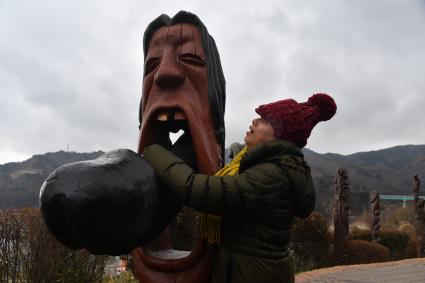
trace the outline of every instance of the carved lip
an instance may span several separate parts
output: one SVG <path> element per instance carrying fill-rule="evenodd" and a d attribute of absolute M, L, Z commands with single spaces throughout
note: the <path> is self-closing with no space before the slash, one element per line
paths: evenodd
<path fill-rule="evenodd" d="M 145 265 L 150 268 L 158 272 L 164 272 L 169 273 L 180 272 L 188 269 L 199 262 L 204 253 L 206 246 L 205 241 L 199 241 L 197 245 L 193 249 L 191 253 L 185 257 L 181 258 L 173 259 L 162 259 L 150 256 L 143 251 L 143 249 L 138 249 L 137 251 L 138 255 Z"/>

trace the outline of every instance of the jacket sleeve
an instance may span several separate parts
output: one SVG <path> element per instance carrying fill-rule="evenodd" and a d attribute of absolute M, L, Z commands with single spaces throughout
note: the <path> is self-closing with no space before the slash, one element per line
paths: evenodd
<path fill-rule="evenodd" d="M 293 192 L 293 206 L 294 214 L 298 217 L 305 218 L 311 214 L 315 207 L 315 190 L 313 180 L 311 174 L 311 170 L 307 163 L 302 159 L 286 157 L 284 160 L 282 167 L 286 169 L 288 173 L 289 178 Z"/>
<path fill-rule="evenodd" d="M 154 170 L 158 175 L 162 184 L 174 191 L 178 199 L 185 205 L 193 208 L 199 211 L 211 213 L 219 215 L 236 215 L 249 217 L 255 215 L 261 214 L 268 209 L 264 205 L 268 194 L 271 194 L 284 186 L 285 178 L 277 179 L 276 176 L 283 176 L 279 167 L 270 163 L 265 163 L 254 166 L 240 174 L 233 176 L 224 176 L 222 177 L 197 174 L 179 158 L 161 146 L 159 145 L 151 145 L 145 151 L 143 157 L 150 163 Z"/>

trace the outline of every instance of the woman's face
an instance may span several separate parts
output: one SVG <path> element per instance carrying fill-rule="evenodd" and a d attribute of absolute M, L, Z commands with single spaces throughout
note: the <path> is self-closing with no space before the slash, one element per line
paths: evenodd
<path fill-rule="evenodd" d="M 249 148 L 253 147 L 259 144 L 265 143 L 276 139 L 275 136 L 274 130 L 271 124 L 266 120 L 262 118 L 257 118 L 252 121 L 252 123 L 249 128 L 249 131 L 246 132 L 246 135 L 244 139 L 247 146 Z"/>

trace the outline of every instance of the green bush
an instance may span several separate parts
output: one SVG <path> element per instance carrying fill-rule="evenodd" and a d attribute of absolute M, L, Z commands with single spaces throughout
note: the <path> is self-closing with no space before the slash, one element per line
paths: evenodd
<path fill-rule="evenodd" d="M 292 228 L 292 238 L 289 246 L 291 251 L 293 252 L 294 263 L 296 272 L 310 270 L 319 267 L 324 266 L 328 264 L 328 252 L 330 244 L 330 235 L 329 235 L 327 222 L 324 216 L 314 211 L 310 216 L 304 219 L 296 218 Z"/>
<path fill-rule="evenodd" d="M 384 262 L 390 260 L 389 250 L 384 246 L 380 244 L 367 241 L 359 240 L 348 240 L 348 254 L 349 264 L 362 264 L 378 262 Z"/>
<path fill-rule="evenodd" d="M 413 237 L 411 237 L 407 246 L 406 253 L 406 258 L 417 258 L 417 240 L 415 236 Z"/>
<path fill-rule="evenodd" d="M 317 268 L 317 265 L 312 262 L 312 260 L 308 259 L 306 259 L 306 260 L 301 257 L 294 255 L 292 258 L 292 263 L 295 274 L 303 272 L 310 271 Z"/>
<path fill-rule="evenodd" d="M 108 276 L 104 276 L 102 283 L 136 283 L 140 282 L 136 279 L 135 278 L 131 272 L 127 271 L 125 272 L 123 272 L 118 275 Z"/>
<path fill-rule="evenodd" d="M 386 211 L 385 209 L 386 213 L 382 214 L 381 221 L 381 226 L 384 227 L 394 228 L 395 229 L 399 227 L 405 223 L 411 223 L 411 224 L 415 223 L 415 216 L 413 207 L 410 205 L 406 206 L 408 207 L 397 207 L 399 208 L 389 207 Z"/>
<path fill-rule="evenodd" d="M 410 238 L 412 238 L 416 236 L 416 229 L 414 225 L 410 223 L 402 223 L 398 228 L 398 230 L 404 232 L 408 234 Z"/>
<path fill-rule="evenodd" d="M 407 250 L 409 243 L 411 237 L 407 231 L 392 229 L 382 229 L 380 232 L 380 239 L 379 244 L 381 244 L 389 249 L 390 256 L 391 260 L 397 260 L 402 259 L 407 257 Z M 370 230 L 362 230 L 356 229 L 351 232 L 349 236 L 349 240 L 356 240 L 371 241 L 371 234 Z M 409 256 L 412 256 L 412 252 L 409 252 Z"/>
<path fill-rule="evenodd" d="M 89 282 L 100 282 L 103 274 L 106 262 L 106 256 L 95 256 L 84 250 L 72 251 L 64 247 L 63 247 L 61 251 L 58 251 L 57 260 L 54 271 L 52 270 L 53 275 L 52 279 L 58 282 L 70 283 Z"/>
<path fill-rule="evenodd" d="M 397 260 L 402 259 L 406 257 L 406 253 L 409 241 L 409 234 L 405 232 L 392 229 L 388 229 L 386 230 L 382 230 L 380 234 L 381 239 L 380 243 L 385 246 L 389 249 L 391 260 Z"/>
<path fill-rule="evenodd" d="M 358 229 L 354 229 L 350 232 L 349 236 L 349 240 L 356 240 L 371 241 L 371 231 L 369 230 Z"/>
<path fill-rule="evenodd" d="M 384 262 L 390 260 L 389 251 L 386 247 L 380 244 L 368 241 L 362 240 L 348 240 L 348 260 L 347 264 L 364 264 L 378 262 Z M 334 262 L 334 255 L 333 244 L 330 248 L 329 253 L 331 262 Z"/>
<path fill-rule="evenodd" d="M 106 256 L 94 256 L 83 250 L 77 251 L 73 251 L 68 249 L 59 243 L 48 230 L 44 222 L 38 209 L 23 209 L 19 210 L 0 210 L 0 254 L 0 282 L 36 282 L 40 283 L 63 282 L 71 283 L 90 282 L 101 282 L 107 258 Z"/>

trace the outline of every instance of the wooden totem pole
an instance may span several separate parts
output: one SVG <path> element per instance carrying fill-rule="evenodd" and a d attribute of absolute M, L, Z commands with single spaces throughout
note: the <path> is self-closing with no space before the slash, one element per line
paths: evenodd
<path fill-rule="evenodd" d="M 372 217 L 371 234 L 372 238 L 371 236 L 373 242 L 378 242 L 380 239 L 380 204 L 379 193 L 375 191 L 372 191 L 370 195 L 370 200 Z"/>
<path fill-rule="evenodd" d="M 335 194 L 333 214 L 334 224 L 334 248 L 335 262 L 338 264 L 348 264 L 348 246 L 349 224 L 349 206 L 348 202 L 349 196 L 349 184 L 348 177 L 346 169 L 340 168 L 337 172 L 335 180 Z"/>
<path fill-rule="evenodd" d="M 425 212 L 424 208 L 425 200 L 419 200 L 420 179 L 416 173 L 414 176 L 414 183 L 413 194 L 414 198 L 415 216 L 415 223 L 417 243 L 417 257 L 425 257 Z"/>

